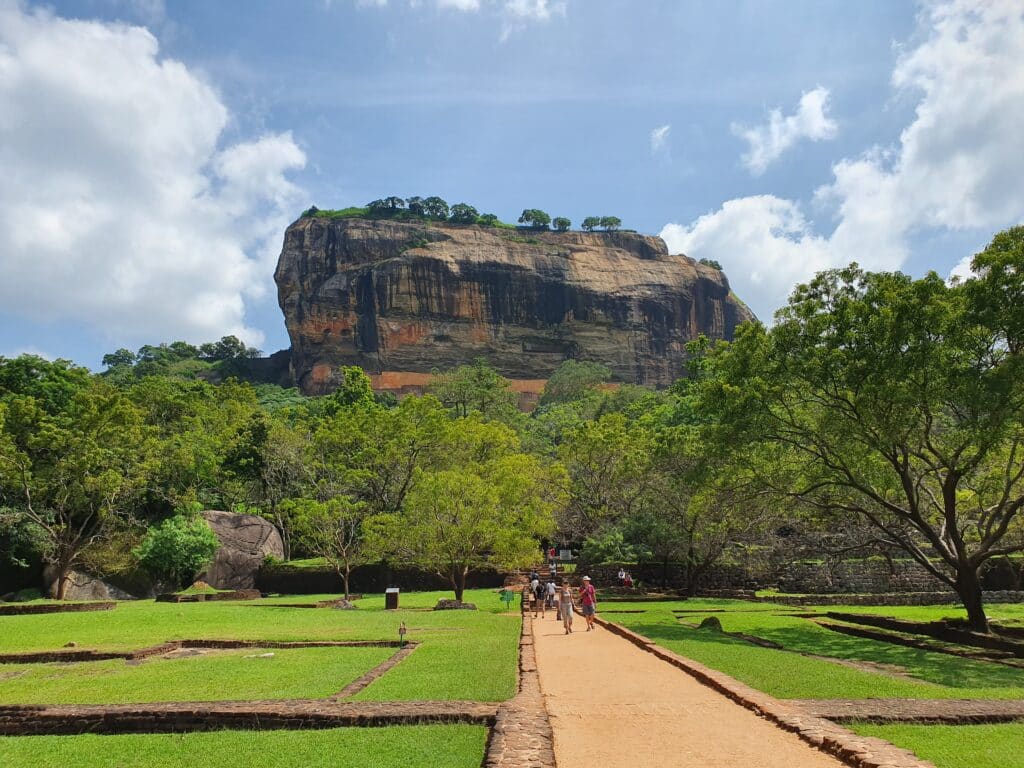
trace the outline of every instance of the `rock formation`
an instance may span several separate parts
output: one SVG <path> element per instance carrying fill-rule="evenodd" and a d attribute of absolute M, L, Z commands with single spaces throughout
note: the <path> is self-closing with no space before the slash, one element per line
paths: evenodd
<path fill-rule="evenodd" d="M 201 513 L 219 539 L 221 545 L 208 568 L 200 578 L 211 586 L 218 589 L 252 589 L 255 585 L 255 576 L 268 554 L 283 560 L 284 553 L 281 535 L 272 523 L 259 517 L 222 511 L 207 510 Z"/>
<path fill-rule="evenodd" d="M 541 232 L 432 223 L 309 216 L 288 227 L 275 278 L 292 345 L 292 370 L 299 387 L 309 395 L 332 390 L 339 365 L 361 365 L 385 388 L 400 389 L 402 380 L 485 357 L 507 378 L 541 383 L 568 357 L 607 364 L 617 380 L 664 387 L 681 373 L 686 343 L 702 333 L 714 339 L 732 337 L 735 327 L 753 315 L 731 292 L 725 274 L 683 255 L 670 255 L 662 239 L 629 232 Z"/>

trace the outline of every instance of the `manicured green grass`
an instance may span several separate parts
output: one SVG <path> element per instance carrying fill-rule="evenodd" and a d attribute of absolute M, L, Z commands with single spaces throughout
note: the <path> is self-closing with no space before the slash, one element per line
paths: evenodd
<path fill-rule="evenodd" d="M 487 732 L 483 726 L 450 725 L 373 728 L 347 728 L 318 731 L 230 731 L 168 735 L 148 735 L 25 737 L 0 737 L 0 765 L 22 768 L 56 768 L 66 766 L 78 768 L 126 768 L 137 766 L 148 768 L 358 768 L 409 768 L 413 766 L 431 766 L 435 768 L 477 768 L 482 764 Z"/>
<path fill-rule="evenodd" d="M 357 610 L 285 608 L 282 603 L 311 603 L 338 595 L 288 596 L 258 601 L 185 603 L 121 602 L 114 611 L 2 617 L 0 652 L 59 649 L 72 640 L 81 648 L 120 650 L 137 648 L 177 639 L 232 639 L 261 641 L 397 639 L 399 623 L 405 622 L 409 630 L 408 639 L 422 642 L 418 650 L 363 692 L 361 698 L 500 700 L 513 696 L 515 688 L 515 659 L 520 623 L 518 611 L 507 613 L 495 592 L 488 590 L 467 591 L 466 600 L 478 604 L 479 611 L 430 611 L 439 598 L 452 596 L 448 592 L 402 593 L 400 611 L 383 611 L 383 595 L 369 596 L 357 602 Z M 9 683 L 0 677 L 0 699 Z M 102 661 L 77 666 L 98 668 Z M 146 664 L 128 669 L 147 670 Z M 0 666 L 0 676 L 11 669 Z M 256 663 L 267 660 L 250 659 L 245 663 Z"/>
<path fill-rule="evenodd" d="M 851 729 L 862 735 L 879 737 L 915 753 L 921 758 L 931 761 L 939 768 L 1024 768 L 1024 723 L 951 726 L 923 725 L 855 725 Z"/>
<path fill-rule="evenodd" d="M 1024 670 L 838 634 L 796 616 L 779 614 L 815 611 L 811 607 L 799 609 L 738 601 L 693 600 L 661 603 L 607 603 L 608 609 L 640 609 L 644 613 L 614 614 L 608 616 L 676 652 L 731 675 L 753 687 L 782 698 L 979 698 L 1012 699 L 1024 698 Z M 706 615 L 716 615 L 727 632 L 740 632 L 774 641 L 788 650 L 767 649 L 707 630 L 696 631 L 680 623 L 671 610 L 699 610 L 682 619 L 697 624 Z M 849 608 L 843 610 L 880 613 L 925 620 L 958 614 L 955 607 L 944 606 L 936 608 Z M 847 666 L 802 654 L 831 657 L 851 661 L 896 665 L 912 679 Z M 993 610 L 993 615 L 1014 616 L 1020 606 L 1008 606 L 1006 611 Z M 725 613 L 710 613 L 715 609 L 725 609 Z"/>
<path fill-rule="evenodd" d="M 337 693 L 347 684 L 392 655 L 395 648 L 345 648 L 215 650 L 191 657 L 149 659 L 134 665 L 118 660 L 96 662 L 19 665 L 0 666 L 0 703 L 87 704 L 311 698 L 323 698 Z"/>

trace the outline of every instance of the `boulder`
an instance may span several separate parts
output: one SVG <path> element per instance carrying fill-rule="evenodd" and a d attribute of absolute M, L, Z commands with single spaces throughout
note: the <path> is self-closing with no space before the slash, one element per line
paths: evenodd
<path fill-rule="evenodd" d="M 124 600 L 138 599 L 138 595 L 133 595 L 102 579 L 80 571 L 72 570 L 70 574 L 64 598 L 69 601 L 91 601 Z M 47 594 L 55 595 L 57 590 L 56 575 L 52 568 L 45 568 L 43 576 Z"/>
<path fill-rule="evenodd" d="M 284 556 L 283 543 L 279 532 L 273 524 L 260 517 L 222 511 L 208 510 L 201 513 L 217 536 L 221 545 L 209 566 L 201 577 L 202 581 L 217 589 L 243 590 L 255 588 L 255 576 L 268 554 L 282 560 Z"/>

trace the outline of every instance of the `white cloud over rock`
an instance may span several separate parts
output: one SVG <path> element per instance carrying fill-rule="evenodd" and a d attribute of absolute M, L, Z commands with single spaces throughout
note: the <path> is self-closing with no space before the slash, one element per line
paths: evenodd
<path fill-rule="evenodd" d="M 0 301 L 9 314 L 69 321 L 104 331 L 112 340 L 127 344 L 176 338 L 207 340 L 230 332 L 258 344 L 262 334 L 245 325 L 245 299 L 265 293 L 280 232 L 302 195 L 286 174 L 305 165 L 305 156 L 289 133 L 226 145 L 222 142 L 231 115 L 212 87 L 182 63 L 159 56 L 157 40 L 145 29 L 116 23 L 69 20 L 7 0 L 0 0 L 0 191 Z"/>
<path fill-rule="evenodd" d="M 749 148 L 741 160 L 753 175 L 760 175 L 786 151 L 802 140 L 819 141 L 833 139 L 838 133 L 838 124 L 827 116 L 830 93 L 827 88 L 819 87 L 802 95 L 796 113 L 784 117 L 780 108 L 772 109 L 767 124 L 749 127 L 734 123 L 731 127 L 733 133 L 747 142 Z"/>
<path fill-rule="evenodd" d="M 688 225 L 668 224 L 661 233 L 673 251 L 721 261 L 735 289 L 764 321 L 785 301 L 792 286 L 823 268 L 857 262 L 870 269 L 898 269 L 908 257 L 910 237 L 921 232 L 980 228 L 994 230 L 1024 221 L 1024 154 L 1021 150 L 1024 108 L 1024 12 L 1018 0 L 993 0 L 981 4 L 967 0 L 929 4 L 921 15 L 922 41 L 899 58 L 891 79 L 895 90 L 918 99 L 914 119 L 902 132 L 896 147 L 870 149 L 858 157 L 841 159 L 833 167 L 833 181 L 815 191 L 816 202 L 833 211 L 836 223 L 830 235 L 817 235 L 796 202 L 769 196 L 734 199 Z"/>

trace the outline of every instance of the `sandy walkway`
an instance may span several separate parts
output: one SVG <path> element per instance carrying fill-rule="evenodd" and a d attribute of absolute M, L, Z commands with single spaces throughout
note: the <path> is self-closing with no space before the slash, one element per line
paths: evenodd
<path fill-rule="evenodd" d="M 577 616 L 575 633 L 567 637 L 551 613 L 533 623 L 539 679 L 551 720 L 558 768 L 669 768 L 677 765 L 698 768 L 841 768 L 843 764 L 718 694 L 682 672 L 602 628 L 587 633 L 581 617 Z"/>

